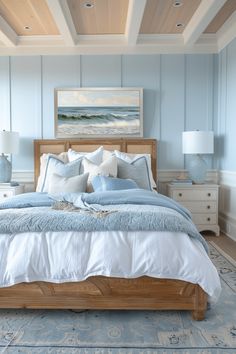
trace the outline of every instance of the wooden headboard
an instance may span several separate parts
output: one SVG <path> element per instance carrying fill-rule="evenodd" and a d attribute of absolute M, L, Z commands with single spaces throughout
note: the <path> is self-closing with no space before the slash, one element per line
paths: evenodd
<path fill-rule="evenodd" d="M 34 146 L 35 184 L 36 184 L 39 176 L 40 170 L 40 156 L 45 153 L 59 154 L 62 152 L 66 152 L 70 148 L 76 151 L 85 152 L 90 152 L 95 150 L 102 145 L 107 150 L 118 150 L 123 152 L 132 153 L 145 153 L 151 155 L 153 176 L 156 181 L 157 174 L 157 141 L 154 139 L 146 139 L 142 138 L 130 139 L 126 138 L 114 139 L 99 139 L 85 139 L 55 140 L 34 140 Z"/>

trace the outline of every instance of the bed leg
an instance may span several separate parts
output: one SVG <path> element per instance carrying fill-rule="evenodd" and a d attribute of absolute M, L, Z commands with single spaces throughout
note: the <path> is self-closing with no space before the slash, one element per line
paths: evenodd
<path fill-rule="evenodd" d="M 207 295 L 202 288 L 198 285 L 196 285 L 195 290 L 195 297 L 194 308 L 191 312 L 193 320 L 195 320 L 199 321 L 204 319 L 205 317 L 205 312 L 207 308 Z"/>
<path fill-rule="evenodd" d="M 192 312 L 191 310 L 192 319 L 198 321 L 204 320 L 205 316 L 205 310 L 193 310 Z"/>

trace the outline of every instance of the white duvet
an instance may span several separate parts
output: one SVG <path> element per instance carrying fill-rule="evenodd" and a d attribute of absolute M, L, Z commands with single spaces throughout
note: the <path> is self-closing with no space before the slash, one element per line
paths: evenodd
<path fill-rule="evenodd" d="M 0 287 L 7 287 L 21 282 L 44 281 L 58 283 L 84 280 L 88 277 L 98 275 L 129 278 L 135 278 L 145 275 L 158 278 L 167 278 L 183 280 L 198 284 L 206 291 L 211 301 L 217 301 L 221 288 L 219 277 L 217 271 L 209 258 L 200 242 L 183 233 L 163 232 L 131 232 L 117 231 L 115 232 L 54 232 L 7 234 L 0 234 Z"/>

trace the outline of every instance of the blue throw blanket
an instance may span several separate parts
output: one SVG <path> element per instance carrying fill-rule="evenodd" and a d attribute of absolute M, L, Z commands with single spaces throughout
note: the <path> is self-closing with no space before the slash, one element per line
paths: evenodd
<path fill-rule="evenodd" d="M 78 211 L 69 212 L 62 210 L 54 210 L 50 207 L 54 202 L 52 198 L 44 193 L 33 193 L 23 194 L 12 198 L 4 202 L 0 203 L 0 209 L 5 209 L 0 212 L 0 233 L 34 232 L 49 231 L 119 231 L 159 231 L 182 232 L 186 233 L 191 237 L 198 239 L 204 246 L 207 251 L 207 244 L 197 230 L 194 224 L 192 223 L 190 214 L 187 209 L 171 199 L 155 192 L 138 189 L 88 193 L 73 193 L 57 196 L 56 200 L 69 202 L 78 207 Z M 98 217 L 94 214 L 88 211 L 105 210 L 109 212 L 105 217 Z"/>

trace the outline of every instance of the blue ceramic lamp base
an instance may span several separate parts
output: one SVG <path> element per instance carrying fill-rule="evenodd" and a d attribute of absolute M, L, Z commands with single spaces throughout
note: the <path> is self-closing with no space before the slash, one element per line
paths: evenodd
<path fill-rule="evenodd" d="M 11 163 L 8 161 L 7 157 L 3 154 L 1 154 L 0 157 L 0 183 L 9 183 L 11 181 L 12 169 Z"/>
<path fill-rule="evenodd" d="M 190 162 L 189 169 L 189 175 L 193 182 L 197 184 L 202 184 L 205 182 L 206 178 L 207 169 L 207 165 L 205 161 L 202 157 L 202 156 L 197 154 Z"/>

